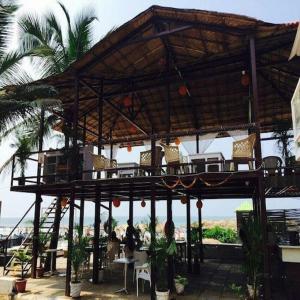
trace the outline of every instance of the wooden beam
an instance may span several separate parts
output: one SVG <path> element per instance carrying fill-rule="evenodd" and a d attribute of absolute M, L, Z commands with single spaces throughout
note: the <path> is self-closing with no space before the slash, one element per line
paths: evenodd
<path fill-rule="evenodd" d="M 131 124 L 137 128 L 140 131 L 144 134 L 148 136 L 149 134 L 140 126 L 134 121 L 122 112 L 117 106 L 112 103 L 107 99 L 103 98 L 103 102 L 105 103 L 116 112 L 120 115 Z M 86 82 L 87 81 L 81 80 L 81 83 L 87 87 L 89 89 L 97 96 L 99 95 L 98 91 L 97 91 Z"/>

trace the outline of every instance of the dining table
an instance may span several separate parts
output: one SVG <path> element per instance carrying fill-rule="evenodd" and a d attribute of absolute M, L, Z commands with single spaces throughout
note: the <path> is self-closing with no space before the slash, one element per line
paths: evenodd
<path fill-rule="evenodd" d="M 127 275 L 128 265 L 133 263 L 139 260 L 136 259 L 134 258 L 120 258 L 116 259 L 112 262 L 119 264 L 123 264 L 124 266 L 124 287 L 114 292 L 117 293 L 123 293 L 128 294 L 127 285 Z"/>

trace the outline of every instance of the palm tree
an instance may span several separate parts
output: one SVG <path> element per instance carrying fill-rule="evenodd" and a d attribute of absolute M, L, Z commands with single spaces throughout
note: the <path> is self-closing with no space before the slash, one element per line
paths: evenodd
<path fill-rule="evenodd" d="M 64 14 L 67 25 L 67 31 L 64 33 L 61 27 L 61 20 L 51 12 L 49 13 L 43 18 L 37 16 L 31 15 L 24 16 L 19 22 L 20 32 L 20 53 L 31 53 L 36 66 L 38 66 L 41 73 L 41 77 L 45 77 L 63 72 L 65 70 L 75 61 L 81 58 L 92 46 L 92 23 L 97 19 L 92 12 L 88 10 L 78 15 L 72 23 L 69 13 L 66 8 L 62 3 L 58 2 L 58 3 Z"/>
<path fill-rule="evenodd" d="M 89 10 L 79 15 L 72 22 L 68 12 L 64 5 L 58 2 L 63 12 L 67 22 L 67 31 L 64 33 L 60 25 L 61 20 L 50 11 L 44 18 L 42 18 L 30 14 L 21 18 L 19 22 L 19 26 L 20 46 L 17 52 L 22 56 L 30 56 L 35 66 L 37 66 L 42 78 L 63 72 L 70 64 L 83 56 L 92 46 L 92 29 L 91 25 L 96 18 Z M 57 120 L 52 111 L 53 106 L 58 107 L 57 93 L 55 89 L 46 85 L 42 86 L 23 85 L 6 88 L 5 91 L 0 92 L 0 142 L 6 137 L 14 131 L 14 126 L 21 123 L 22 128 L 31 128 L 31 131 L 37 133 L 39 130 L 39 124 L 38 120 L 41 108 L 45 108 L 47 117 L 45 121 L 45 134 L 49 135 L 49 132 Z M 31 134 L 35 141 L 31 140 L 31 152 L 35 149 L 38 142 L 38 134 Z M 64 132 L 68 132 L 67 127 Z M 4 168 L 0 168 L 0 172 Z"/>

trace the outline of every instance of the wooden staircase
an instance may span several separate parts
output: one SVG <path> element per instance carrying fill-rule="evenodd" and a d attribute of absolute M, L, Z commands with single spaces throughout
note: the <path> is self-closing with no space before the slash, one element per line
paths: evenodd
<path fill-rule="evenodd" d="M 55 198 L 49 206 L 45 211 L 41 217 L 40 225 L 39 227 L 39 231 L 44 233 L 47 236 L 52 234 L 54 223 L 56 207 L 57 200 Z M 14 254 L 5 266 L 4 269 L 4 275 L 8 275 L 11 272 L 21 272 L 21 266 L 20 262 L 16 259 Z M 24 249 L 27 254 L 31 255 L 32 253 L 33 229 L 26 235 L 26 236 L 16 250 Z M 23 273 L 25 277 L 31 269 L 31 260 L 24 265 Z M 69 207 L 68 203 L 67 205 L 61 208 L 60 220 L 63 218 Z"/>

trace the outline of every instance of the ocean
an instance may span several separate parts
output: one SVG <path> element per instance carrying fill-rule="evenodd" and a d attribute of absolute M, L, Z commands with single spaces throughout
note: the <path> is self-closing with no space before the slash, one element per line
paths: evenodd
<path fill-rule="evenodd" d="M 13 227 L 19 222 L 20 218 L 10 217 L 0 217 L 0 234 L 5 229 Z M 179 227 L 186 224 L 186 216 L 173 216 L 173 221 L 176 227 Z M 140 223 L 148 223 L 150 220 L 150 218 L 145 216 L 134 216 L 133 224 Z M 205 217 L 204 220 L 229 220 L 234 218 L 234 216 L 212 216 L 208 217 Z M 113 216 L 117 221 L 119 225 L 122 224 L 126 224 L 127 220 L 128 220 L 128 216 Z M 93 226 L 94 222 L 94 217 L 90 216 L 86 216 L 84 220 L 85 226 Z M 20 227 L 32 227 L 32 219 L 29 218 L 25 218 L 20 225 Z M 64 217 L 61 223 L 62 226 L 68 226 L 68 217 Z M 158 216 L 158 223 L 162 223 L 166 221 L 166 216 Z M 191 223 L 198 221 L 196 216 L 191 216 Z M 102 223 L 107 220 L 107 215 L 103 217 Z M 78 217 L 75 216 L 75 223 L 78 222 Z"/>

